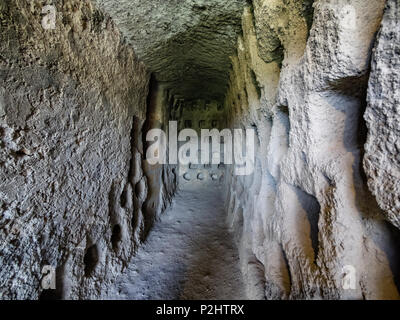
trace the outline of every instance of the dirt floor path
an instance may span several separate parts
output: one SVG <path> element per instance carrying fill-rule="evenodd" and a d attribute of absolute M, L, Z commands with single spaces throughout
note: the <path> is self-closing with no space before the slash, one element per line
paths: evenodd
<path fill-rule="evenodd" d="M 244 287 L 239 267 L 239 261 L 237 249 L 232 236 L 227 229 L 222 196 L 222 191 L 217 184 L 197 187 L 186 187 L 177 194 L 170 209 L 165 212 L 160 220 L 155 225 L 146 242 L 139 250 L 126 271 L 118 278 L 116 286 L 112 289 L 107 298 L 112 299 L 246 299 Z"/>

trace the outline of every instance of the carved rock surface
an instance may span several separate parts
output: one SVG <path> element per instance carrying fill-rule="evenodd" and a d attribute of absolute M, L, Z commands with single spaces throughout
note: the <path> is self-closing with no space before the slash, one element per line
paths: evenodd
<path fill-rule="evenodd" d="M 169 176 L 145 172 L 142 168 L 142 127 L 146 117 L 146 100 L 148 93 L 149 74 L 146 67 L 138 61 L 132 49 L 125 44 L 110 18 L 93 7 L 89 1 L 66 0 L 57 4 L 56 30 L 43 30 L 41 22 L 41 1 L 2 1 L 0 5 L 0 17 L 2 25 L 0 32 L 0 230 L 0 298 L 26 299 L 47 298 L 96 298 L 103 292 L 130 259 L 143 238 L 145 229 L 168 202 L 170 190 L 152 190 L 152 181 Z M 41 289 L 42 268 L 47 265 L 56 267 L 57 291 L 50 293 Z M 145 202 L 155 192 L 158 200 L 152 203 L 151 210 L 141 210 Z M 165 186 L 174 187 L 165 179 Z"/>
<path fill-rule="evenodd" d="M 385 220 L 386 213 L 380 209 L 375 198 L 369 191 L 362 166 L 365 137 L 363 119 L 367 90 L 371 52 L 384 10 L 385 1 L 318 1 L 314 3 L 312 28 L 296 1 L 260 1 L 245 9 L 243 17 L 243 37 L 239 37 L 237 56 L 232 58 L 233 69 L 225 106 L 232 127 L 255 128 L 257 133 L 255 171 L 254 175 L 245 177 L 235 176 L 231 168 L 227 169 L 226 178 L 227 210 L 231 227 L 237 233 L 242 267 L 249 298 L 262 299 L 366 299 L 399 298 L 399 231 Z M 387 93 L 383 98 L 390 103 L 381 109 L 394 121 L 397 104 L 391 93 L 396 92 L 397 78 L 395 51 L 387 50 L 391 43 L 381 40 L 375 55 L 376 64 L 386 70 L 383 80 L 384 89 L 380 89 L 373 76 L 370 86 L 370 110 L 376 103 L 375 91 Z M 399 136 L 395 128 L 398 123 L 389 121 L 383 126 L 372 118 L 374 128 L 378 128 L 382 134 L 377 138 L 372 131 L 369 150 L 374 150 L 372 136 L 379 143 L 387 142 L 381 160 L 390 156 L 390 136 L 388 126 L 392 125 L 392 137 Z M 383 209 L 395 208 L 398 184 L 388 176 L 381 180 L 371 181 L 369 185 L 382 184 L 379 191 L 389 201 Z M 265 43 L 271 35 L 271 27 L 283 48 L 283 61 L 269 56 L 276 51 Z M 395 1 L 389 1 L 386 25 L 395 33 L 394 13 Z M 396 154 L 393 149 L 391 162 L 386 162 L 385 167 L 395 171 L 398 166 L 392 165 Z M 379 62 L 379 49 L 384 47 L 383 62 Z M 381 37 L 388 37 L 383 29 Z M 385 66 L 392 59 L 390 68 Z M 262 27 L 266 22 L 270 27 Z"/>
<path fill-rule="evenodd" d="M 386 213 L 389 220 L 396 226 L 400 228 L 400 127 L 400 76 L 398 71 L 400 67 L 400 5 L 398 1 L 388 0 L 386 10 L 378 36 L 373 55 L 371 76 L 369 81 L 367 110 L 364 116 L 368 127 L 368 138 L 366 146 L 366 154 L 364 160 L 364 166 L 368 179 L 368 184 L 372 192 L 376 197 L 380 206 Z"/>
<path fill-rule="evenodd" d="M 117 296 L 126 279 L 132 279 L 134 297 L 166 277 L 173 279 L 169 297 L 211 297 L 215 292 L 254 299 L 399 299 L 400 281 L 400 158 L 400 110 L 400 38 L 399 3 L 395 0 L 150 0 L 110 1 L 55 0 L 55 30 L 43 28 L 43 0 L 2 0 L 0 4 L 0 299 L 91 299 Z M 192 161 L 187 166 L 151 164 L 143 159 L 149 145 L 145 134 L 154 127 L 167 133 L 169 120 L 177 120 L 179 129 L 230 128 L 254 129 L 255 133 L 254 173 L 246 176 L 235 175 L 234 165 L 198 165 Z M 185 223 L 184 233 L 194 247 L 182 243 L 174 250 L 159 251 L 156 255 L 169 271 L 162 275 L 153 273 L 151 251 L 157 252 L 157 241 L 180 240 L 179 223 Z M 179 181 L 182 193 L 178 197 L 180 210 L 165 218 L 170 222 L 149 233 L 174 196 Z M 42 289 L 43 267 L 56 267 L 57 291 Z M 133 276 L 136 270 L 134 258 L 139 246 L 151 235 L 151 250 L 136 256 L 146 272 Z M 229 235 L 220 218 L 220 191 L 225 191 Z M 246 290 L 242 290 L 234 249 L 231 239 L 236 241 Z M 207 219 L 205 236 L 188 215 L 181 219 L 186 210 L 199 221 Z M 180 278 L 186 274 L 196 281 L 179 294 Z M 227 289 L 219 291 L 215 279 L 229 279 L 235 283 Z M 191 256 L 189 269 L 174 266 L 180 264 L 176 251 L 180 257 Z M 208 267 L 213 268 L 221 277 L 207 277 Z M 201 205 L 210 198 L 203 210 L 191 210 L 194 204 Z M 128 271 L 117 286 L 115 276 Z M 233 277 L 225 277 L 224 270 L 234 270 Z M 207 263 L 211 254 L 219 263 Z M 199 273 L 194 263 L 201 263 Z M 215 290 L 207 291 L 211 282 Z"/>

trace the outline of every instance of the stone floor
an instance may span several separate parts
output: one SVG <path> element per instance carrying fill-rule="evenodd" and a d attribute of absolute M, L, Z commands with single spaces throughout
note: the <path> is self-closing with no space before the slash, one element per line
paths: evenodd
<path fill-rule="evenodd" d="M 118 279 L 115 287 L 111 289 L 106 298 L 113 299 L 246 299 L 245 291 L 239 267 L 239 259 L 237 249 L 227 228 L 223 205 L 222 193 L 219 186 L 210 184 L 201 186 L 187 186 L 177 194 L 171 207 L 156 224 L 149 236 L 145 244 L 141 247 L 126 271 Z"/>

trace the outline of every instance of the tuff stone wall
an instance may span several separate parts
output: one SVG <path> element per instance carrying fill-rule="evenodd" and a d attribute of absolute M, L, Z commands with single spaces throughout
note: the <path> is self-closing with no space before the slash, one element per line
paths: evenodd
<path fill-rule="evenodd" d="M 123 271 L 173 196 L 179 179 L 189 170 L 199 182 L 198 174 L 208 175 L 212 183 L 225 182 L 227 218 L 238 245 L 248 298 L 260 299 L 400 299 L 399 168 L 399 5 L 397 0 L 270 0 L 236 1 L 208 0 L 96 1 L 113 16 L 127 39 L 123 38 L 111 19 L 88 0 L 54 0 L 57 9 L 56 30 L 43 30 L 41 9 L 47 1 L 3 0 L 0 6 L 0 299 L 103 298 L 117 275 Z M 255 173 L 249 176 L 234 176 L 233 166 L 204 168 L 150 165 L 144 161 L 147 131 L 155 127 L 168 131 L 168 120 L 180 120 L 179 128 L 183 129 L 189 117 L 198 131 L 202 119 L 207 127 L 221 114 L 220 130 L 227 119 L 230 128 L 253 128 L 256 132 Z M 47 265 L 56 266 L 57 288 L 55 292 L 41 290 L 42 268 Z M 155 76 L 138 60 L 127 42 L 133 46 Z M 211 99 L 213 113 L 201 112 Z M 217 171 L 225 180 L 216 180 L 209 174 Z M 223 101 L 223 110 L 217 107 Z"/>
<path fill-rule="evenodd" d="M 149 90 L 149 72 L 126 44 L 110 18 L 94 7 L 90 1 L 66 0 L 54 1 L 57 11 L 56 30 L 43 30 L 41 23 L 42 19 L 41 10 L 46 1 L 7 0 L 0 3 L 0 240 L 0 298 L 34 299 L 39 298 L 95 298 L 105 291 L 117 273 L 122 271 L 143 239 L 148 228 L 167 203 L 174 189 L 174 177 L 147 170 L 143 165 L 143 143 L 142 130 L 146 117 L 147 98 Z M 57 291 L 50 293 L 40 289 L 42 267 L 50 264 L 57 268 Z M 163 181 L 163 186 L 153 189 L 154 180 Z M 159 196 L 161 188 L 165 195 L 153 202 L 154 193 Z M 148 209 L 145 203 L 152 203 Z"/>
<path fill-rule="evenodd" d="M 147 178 L 147 185 L 143 183 L 142 190 L 150 189 L 147 196 L 142 198 L 145 199 L 142 209 L 145 219 L 145 235 L 147 235 L 154 223 L 170 203 L 178 185 L 178 178 L 177 165 L 173 164 L 165 165 L 159 164 L 151 165 L 146 160 L 143 164 L 144 172 Z M 141 133 L 144 144 L 144 151 L 148 150 L 148 146 L 153 142 L 147 141 L 147 134 L 150 129 L 162 129 L 166 134 L 169 130 L 169 121 L 172 120 L 170 110 L 175 98 L 170 93 L 168 89 L 161 85 L 152 77 L 148 101 L 147 118 Z M 168 149 L 167 156 L 168 158 Z"/>
<path fill-rule="evenodd" d="M 400 62 L 400 5 L 398 1 L 388 1 L 373 55 L 371 75 L 369 81 L 368 94 L 367 98 L 368 102 L 365 118 L 368 128 L 368 138 L 366 146 L 366 155 L 364 159 L 364 168 L 368 178 L 368 184 L 378 203 L 385 212 L 387 217 L 396 227 L 400 229 L 400 137 L 400 78 L 399 74 Z"/>
<path fill-rule="evenodd" d="M 398 5 L 396 1 L 389 0 L 375 55 L 373 72 L 369 85 L 369 104 L 367 114 L 370 129 L 367 147 L 366 167 L 370 186 L 379 201 L 370 193 L 362 166 L 366 129 L 362 119 L 365 109 L 371 54 L 382 17 L 385 4 L 384 0 L 364 1 L 320 0 L 311 5 L 310 1 L 280 1 L 254 0 L 253 5 L 245 8 L 242 21 L 243 36 L 239 37 L 237 54 L 232 59 L 233 68 L 225 104 L 231 127 L 253 128 L 257 131 L 255 175 L 245 177 L 235 176 L 229 166 L 226 175 L 226 186 L 228 221 L 238 240 L 242 267 L 249 298 L 266 299 L 333 299 L 386 299 L 399 298 L 399 230 L 384 219 L 388 214 L 398 227 L 397 188 L 396 174 L 386 175 L 387 171 L 396 172 L 395 148 L 396 126 L 397 58 L 394 31 L 398 29 Z M 383 75 L 383 82 L 377 79 Z"/>
<path fill-rule="evenodd" d="M 179 181 L 180 189 L 190 185 L 198 185 L 211 183 L 216 184 L 220 183 L 223 179 L 224 169 L 225 167 L 223 163 L 219 164 L 212 164 L 212 144 L 210 137 L 202 136 L 202 129 L 211 130 L 215 129 L 220 131 L 226 128 L 226 117 L 222 102 L 217 101 L 203 100 L 184 101 L 186 100 L 178 100 L 172 108 L 173 118 L 178 119 L 178 134 L 181 130 L 188 129 L 194 130 L 196 133 L 195 139 L 197 139 L 199 148 L 195 157 L 198 159 L 195 163 L 183 164 L 179 163 Z M 202 142 L 208 144 L 209 160 L 209 164 L 203 164 L 201 160 Z M 179 142 L 178 144 L 179 148 L 187 142 Z"/>

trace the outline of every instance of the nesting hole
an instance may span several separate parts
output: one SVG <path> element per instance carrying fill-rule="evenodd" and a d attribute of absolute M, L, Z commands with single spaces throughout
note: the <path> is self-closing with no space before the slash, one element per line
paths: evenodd
<path fill-rule="evenodd" d="M 97 265 L 99 260 L 98 249 L 96 245 L 93 245 L 87 249 L 85 254 L 84 257 L 84 271 L 85 277 L 90 277 L 93 273 Z"/>
<path fill-rule="evenodd" d="M 111 241 L 113 250 L 116 251 L 118 250 L 119 244 L 122 238 L 122 230 L 120 225 L 118 224 L 116 224 L 113 228 L 112 232 Z"/>

